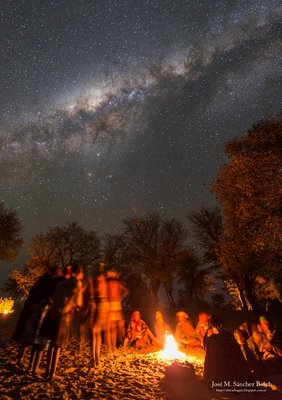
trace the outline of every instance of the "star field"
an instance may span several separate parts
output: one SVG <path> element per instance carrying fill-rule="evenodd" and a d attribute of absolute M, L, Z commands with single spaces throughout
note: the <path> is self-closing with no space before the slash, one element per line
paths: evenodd
<path fill-rule="evenodd" d="M 25 229 L 24 236 L 26 240 L 53 225 L 73 221 L 100 232 L 115 232 L 120 229 L 123 219 L 133 214 L 156 211 L 185 220 L 188 212 L 214 204 L 209 188 L 224 160 L 224 143 L 237 135 L 243 134 L 255 122 L 264 117 L 281 112 L 282 89 L 281 80 L 282 62 L 281 1 L 177 0 L 118 1 L 66 0 L 49 1 L 33 0 L 15 0 L 5 2 L 1 8 L 0 90 L 0 164 L 1 198 L 7 206 L 17 209 Z"/>

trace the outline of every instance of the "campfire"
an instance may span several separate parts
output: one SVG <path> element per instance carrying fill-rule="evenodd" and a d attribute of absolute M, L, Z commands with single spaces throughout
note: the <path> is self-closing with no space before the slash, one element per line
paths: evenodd
<path fill-rule="evenodd" d="M 0 314 L 6 315 L 14 312 L 14 300 L 10 298 L 0 298 Z"/>
<path fill-rule="evenodd" d="M 154 354 L 157 360 L 162 361 L 167 365 L 173 366 L 177 365 L 182 366 L 180 365 L 185 365 L 192 364 L 196 371 L 198 375 L 202 375 L 203 371 L 204 359 L 204 353 L 201 351 L 193 349 L 190 349 L 187 354 L 183 352 L 179 351 L 178 346 L 172 334 L 168 334 L 166 337 L 164 349 Z"/>
<path fill-rule="evenodd" d="M 172 334 L 170 334 L 166 336 L 165 345 L 164 349 L 159 351 L 158 356 L 161 359 L 170 361 L 172 360 L 184 361 L 188 360 L 186 354 L 178 350 L 178 347 L 176 342 Z"/>

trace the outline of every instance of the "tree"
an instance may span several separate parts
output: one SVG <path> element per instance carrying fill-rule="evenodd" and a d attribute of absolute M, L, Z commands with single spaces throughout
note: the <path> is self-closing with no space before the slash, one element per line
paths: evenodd
<path fill-rule="evenodd" d="M 222 213 L 219 207 L 215 207 L 213 208 L 202 208 L 197 212 L 190 213 L 188 217 L 192 225 L 192 231 L 194 235 L 197 240 L 200 247 L 203 251 L 203 255 L 204 261 L 210 265 L 214 268 L 218 269 L 220 266 L 220 260 L 218 251 L 218 247 L 219 243 L 223 236 L 223 222 Z"/>
<path fill-rule="evenodd" d="M 124 263 L 123 262 L 125 246 L 124 238 L 122 234 L 106 234 L 102 239 L 102 252 L 104 260 L 108 267 L 112 267 L 116 269 L 120 272 L 122 272 Z"/>
<path fill-rule="evenodd" d="M 126 244 L 126 255 L 125 262 L 132 266 L 133 270 L 143 274 L 149 283 L 149 289 L 156 305 L 158 303 L 158 295 L 161 284 L 164 287 L 170 304 L 174 304 L 172 292 L 172 282 L 176 274 L 176 269 L 179 264 L 179 255 L 183 250 L 187 236 L 187 231 L 179 222 L 174 219 L 168 220 L 163 219 L 159 214 L 151 213 L 143 217 L 132 217 L 125 221 L 124 239 Z"/>
<path fill-rule="evenodd" d="M 75 222 L 72 223 L 68 223 L 62 227 L 55 227 L 51 228 L 45 233 L 40 234 L 34 237 L 31 242 L 27 252 L 32 257 L 36 257 L 39 263 L 46 266 L 57 265 L 63 268 L 69 265 L 80 264 L 86 266 L 92 264 L 100 258 L 100 240 L 95 231 L 86 231 Z"/>
<path fill-rule="evenodd" d="M 3 202 L 0 202 L 0 260 L 11 262 L 16 261 L 18 254 L 18 249 L 22 246 L 23 242 L 20 236 L 22 231 L 22 227 L 17 215 L 16 211 L 11 209 L 9 210 L 5 209 Z"/>
<path fill-rule="evenodd" d="M 26 297 L 30 289 L 42 275 L 46 272 L 49 267 L 56 266 L 63 268 L 69 265 L 84 265 L 85 267 L 94 263 L 100 258 L 100 241 L 97 235 L 94 231 L 86 231 L 80 226 L 74 222 L 60 227 L 56 227 L 50 228 L 47 232 L 37 235 L 32 239 L 27 251 L 29 258 L 26 263 L 23 273 L 16 269 L 10 273 L 7 289 L 10 293 L 21 295 L 22 299 Z"/>
<path fill-rule="evenodd" d="M 228 157 L 228 162 L 221 170 L 212 189 L 223 208 L 224 218 L 223 232 L 224 236 L 220 243 L 219 250 L 220 260 L 224 270 L 236 283 L 240 292 L 255 310 L 258 306 L 256 295 L 257 276 L 260 275 L 268 279 L 275 277 L 281 267 L 282 219 L 282 131 L 282 118 L 278 117 L 261 121 L 257 124 L 243 137 L 232 140 L 226 146 L 226 153 Z"/>
<path fill-rule="evenodd" d="M 200 257 L 198 257 L 193 249 L 188 248 L 183 251 L 180 257 L 180 267 L 178 271 L 178 276 L 179 282 L 183 284 L 184 288 L 179 291 L 181 298 L 181 302 L 190 307 L 198 304 L 204 302 L 204 296 L 208 293 L 210 293 L 214 291 L 213 279 L 210 273 L 210 269 L 204 266 L 204 264 Z"/>

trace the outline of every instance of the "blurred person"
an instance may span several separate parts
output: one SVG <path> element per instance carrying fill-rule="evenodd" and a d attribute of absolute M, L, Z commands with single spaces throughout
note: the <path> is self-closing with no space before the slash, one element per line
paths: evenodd
<path fill-rule="evenodd" d="M 260 340 L 259 344 L 260 346 L 260 350 L 262 354 L 262 358 L 265 359 L 277 357 L 282 357 L 282 337 L 281 333 L 277 330 L 272 322 L 266 316 L 260 316 L 259 319 L 258 330 L 260 333 Z"/>
<path fill-rule="evenodd" d="M 17 365 L 21 364 L 24 357 L 29 346 L 34 345 L 36 339 L 39 333 L 40 328 L 47 311 L 46 308 L 50 303 L 50 298 L 52 295 L 58 282 L 63 279 L 59 271 L 58 267 L 52 267 L 54 266 L 48 268 L 45 274 L 41 277 L 39 279 L 31 289 L 21 312 L 14 332 L 11 339 L 18 341 L 20 345 L 18 354 Z M 30 371 L 31 367 L 31 362 L 29 362 L 28 370 Z"/>
<path fill-rule="evenodd" d="M 72 276 L 72 267 L 73 266 L 69 265 L 65 267 L 64 270 L 64 278 L 66 279 L 70 279 Z"/>
<path fill-rule="evenodd" d="M 50 340 L 50 345 L 47 354 L 46 372 L 45 375 L 46 379 L 53 380 L 56 376 L 56 371 L 61 351 L 61 349 L 65 349 L 69 339 L 71 319 L 71 310 L 77 307 L 81 307 L 83 303 L 83 291 L 84 289 L 82 281 L 84 277 L 83 266 L 79 266 L 77 267 L 73 267 L 71 277 L 58 284 L 54 293 L 51 299 L 51 306 L 44 320 L 40 331 L 40 335 Z"/>
<path fill-rule="evenodd" d="M 104 263 L 99 263 L 98 268 L 98 272 L 94 278 L 92 282 L 92 292 L 94 296 L 94 301 L 93 305 L 96 305 L 93 309 L 92 336 L 92 350 L 93 356 L 94 366 L 99 366 L 100 362 L 100 358 L 102 341 L 102 331 L 104 334 L 105 342 L 107 349 L 107 351 L 110 355 L 112 351 L 111 346 L 110 332 L 109 325 L 109 310 L 108 291 L 108 287 L 106 274 L 104 269 L 105 265 Z"/>
<path fill-rule="evenodd" d="M 196 333 L 201 341 L 201 344 L 203 348 L 203 342 L 208 330 L 209 330 L 211 326 L 210 323 L 211 315 L 207 313 L 203 312 L 202 312 L 198 314 L 198 322 L 195 329 Z"/>
<path fill-rule="evenodd" d="M 201 345 L 201 341 L 191 322 L 187 313 L 183 311 L 180 311 L 176 313 L 176 318 L 177 322 L 175 330 L 175 338 L 178 343 L 180 346 L 185 348 L 187 346 L 196 347 L 200 347 Z"/>
<path fill-rule="evenodd" d="M 260 373 L 258 361 L 260 357 L 259 352 L 256 345 L 253 340 L 251 329 L 247 322 L 243 322 L 238 328 L 234 330 L 233 334 L 248 364 L 251 371 Z"/>
<path fill-rule="evenodd" d="M 160 346 L 164 347 L 165 343 L 165 339 L 167 334 L 172 332 L 171 328 L 165 323 L 164 318 L 162 313 L 158 310 L 155 315 L 155 333 L 157 341 Z"/>
<path fill-rule="evenodd" d="M 118 337 L 123 339 L 125 336 L 125 324 L 123 316 L 122 307 L 122 301 L 128 294 L 128 289 L 124 286 L 120 280 L 117 272 L 113 270 L 109 270 L 107 273 L 107 289 L 109 305 L 109 326 L 110 332 L 111 348 L 113 352 L 117 346 L 117 341 Z"/>
<path fill-rule="evenodd" d="M 94 296 L 93 289 L 94 291 L 91 278 L 88 278 L 84 283 L 83 302 L 83 306 L 78 310 L 78 314 L 79 323 L 78 321 L 79 329 L 79 351 L 81 355 L 84 350 L 87 328 L 92 332 L 93 323 L 95 308 Z"/>
<path fill-rule="evenodd" d="M 65 279 L 63 275 L 62 270 L 58 267 L 51 267 L 50 272 L 50 278 L 46 282 L 46 289 L 48 292 L 47 297 L 48 295 L 48 301 L 42 311 L 38 324 L 35 338 L 34 339 L 32 347 L 28 366 L 27 371 L 31 374 L 36 374 L 44 351 L 48 350 L 49 342 L 46 338 L 41 336 L 40 333 L 41 327 L 47 314 L 51 304 L 52 300 L 52 296 L 56 289 L 57 285 Z"/>

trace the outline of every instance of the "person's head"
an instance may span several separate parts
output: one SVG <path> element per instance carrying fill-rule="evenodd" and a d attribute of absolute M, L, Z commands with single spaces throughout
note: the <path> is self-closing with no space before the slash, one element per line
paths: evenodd
<path fill-rule="evenodd" d="M 270 320 L 266 317 L 264 316 L 260 316 L 259 319 L 259 323 L 261 328 L 264 332 L 272 330 L 272 324 Z"/>
<path fill-rule="evenodd" d="M 107 276 L 107 278 L 116 279 L 118 279 L 119 275 L 117 271 L 113 270 L 108 270 L 106 274 Z"/>
<path fill-rule="evenodd" d="M 212 315 L 211 318 L 211 324 L 212 328 L 218 331 L 222 329 L 223 329 L 223 322 L 221 318 L 215 315 Z"/>
<path fill-rule="evenodd" d="M 82 280 L 84 277 L 84 269 L 82 265 L 77 265 L 72 268 L 72 276 L 75 277 L 76 280 Z"/>
<path fill-rule="evenodd" d="M 54 277 L 62 276 L 63 274 L 62 270 L 59 266 L 55 265 L 53 265 L 49 267 L 49 271 L 51 276 Z"/>
<path fill-rule="evenodd" d="M 64 277 L 67 279 L 71 278 L 72 274 L 72 267 L 73 266 L 69 265 L 65 267 L 64 270 Z"/>
<path fill-rule="evenodd" d="M 199 322 L 206 324 L 209 322 L 211 317 L 210 316 L 208 313 L 202 312 L 203 313 L 199 313 L 198 318 Z"/>
<path fill-rule="evenodd" d="M 132 321 L 137 321 L 137 322 L 141 319 L 141 315 L 139 311 L 137 310 L 136 310 L 132 313 L 131 318 Z"/>
<path fill-rule="evenodd" d="M 98 272 L 103 273 L 105 272 L 106 264 L 105 262 L 99 262 L 97 266 L 98 268 Z"/>
<path fill-rule="evenodd" d="M 164 318 L 162 313 L 160 312 L 162 311 L 157 310 L 159 311 L 156 311 L 155 317 L 156 321 L 161 323 L 164 322 Z"/>
<path fill-rule="evenodd" d="M 183 311 L 178 311 L 176 314 L 176 318 L 177 322 L 183 322 L 189 319 L 189 317 L 187 313 Z"/>

